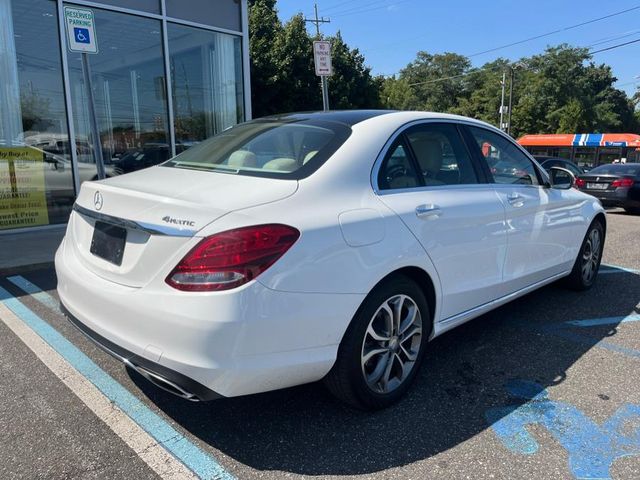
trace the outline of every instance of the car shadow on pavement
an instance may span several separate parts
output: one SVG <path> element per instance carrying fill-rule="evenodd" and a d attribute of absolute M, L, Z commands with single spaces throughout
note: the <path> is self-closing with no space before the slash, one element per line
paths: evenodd
<path fill-rule="evenodd" d="M 384 411 L 370 413 L 353 410 L 335 401 L 319 383 L 270 393 L 204 403 L 190 403 L 160 390 L 134 372 L 128 373 L 138 387 L 167 414 L 195 436 L 236 461 L 256 470 L 273 470 L 305 475 L 338 475 L 367 474 L 424 460 L 464 442 L 490 427 L 485 416 L 488 410 L 527 402 L 509 394 L 504 385 L 519 379 L 535 382 L 545 388 L 564 382 L 569 368 L 589 350 L 601 347 L 602 342 L 615 342 L 618 321 L 610 319 L 636 313 L 640 294 L 640 275 L 620 271 L 600 275 L 595 287 L 588 292 L 576 293 L 555 285 L 548 286 L 456 329 L 431 342 L 421 371 L 408 396 L 398 404 Z M 606 317 L 610 322 L 589 328 L 565 322 Z M 605 386 L 595 386 L 596 391 L 587 394 L 608 398 Z M 447 462 L 439 462 L 442 473 L 446 475 Z M 610 350 L 609 355 L 624 355 Z"/>

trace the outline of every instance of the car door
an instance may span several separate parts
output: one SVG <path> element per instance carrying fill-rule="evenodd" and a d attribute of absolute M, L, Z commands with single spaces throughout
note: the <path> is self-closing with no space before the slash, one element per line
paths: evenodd
<path fill-rule="evenodd" d="M 442 292 L 440 321 L 446 319 L 498 298 L 506 248 L 505 209 L 477 163 L 473 161 L 455 123 L 436 123 L 426 122 L 407 127 L 393 139 L 374 172 L 374 184 L 382 202 L 397 213 L 422 245 L 437 270 Z"/>
<path fill-rule="evenodd" d="M 575 259 L 575 238 L 582 222 L 580 204 L 582 200 L 571 191 L 551 188 L 532 160 L 513 140 L 499 132 L 476 126 L 467 126 L 467 130 L 475 142 L 475 153 L 493 178 L 495 190 L 506 210 L 507 240 L 508 244 L 503 276 L 506 295 L 566 271 Z M 490 166 L 500 164 L 499 170 Z"/>

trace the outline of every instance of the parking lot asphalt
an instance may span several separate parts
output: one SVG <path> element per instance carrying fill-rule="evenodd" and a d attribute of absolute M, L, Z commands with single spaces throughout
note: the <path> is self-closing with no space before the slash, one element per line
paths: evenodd
<path fill-rule="evenodd" d="M 115 410 L 125 412 L 136 424 L 118 432 L 112 428 L 115 413 L 97 414 L 91 395 L 78 395 L 69 388 L 73 375 L 53 372 L 45 354 L 40 355 L 8 326 L 6 308 L 0 311 L 0 453 L 0 478 L 181 478 L 180 470 L 154 466 L 145 453 L 159 448 L 201 476 L 211 478 L 267 479 L 307 477 L 496 479 L 505 478 L 591 478 L 640 479 L 640 219 L 616 209 L 610 212 L 603 265 L 594 289 L 579 294 L 552 284 L 449 332 L 431 342 L 425 362 L 414 387 L 402 402 L 382 412 L 366 413 L 350 409 L 335 401 L 319 383 L 270 393 L 206 403 L 190 403 L 159 390 L 88 341 L 55 310 L 55 274 L 51 268 L 24 272 L 21 276 L 50 296 L 29 294 L 7 278 L 0 278 L 6 306 L 20 305 L 32 328 L 106 395 Z M 155 443 L 137 450 L 131 439 L 138 425 Z"/>

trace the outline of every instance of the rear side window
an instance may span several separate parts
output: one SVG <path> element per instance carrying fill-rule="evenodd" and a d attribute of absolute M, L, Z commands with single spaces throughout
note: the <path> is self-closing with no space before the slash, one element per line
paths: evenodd
<path fill-rule="evenodd" d="M 412 127 L 405 133 L 420 170 L 420 174 L 426 186 L 469 184 L 478 184 L 478 178 L 473 166 L 472 161 L 455 125 L 443 123 L 444 124 L 425 124 Z"/>
<path fill-rule="evenodd" d="M 350 135 L 351 129 L 346 125 L 336 122 L 313 120 L 280 121 L 276 120 L 258 120 L 233 127 L 181 153 L 163 165 L 168 167 L 197 169 L 264 177 L 299 179 L 307 176 L 312 173 L 338 149 Z"/>
<path fill-rule="evenodd" d="M 504 184 L 517 184 L 538 185 L 540 183 L 536 169 L 532 161 L 509 140 L 498 134 L 486 129 L 475 127 L 468 127 L 478 146 L 481 152 L 482 156 L 493 176 L 495 183 Z"/>
<path fill-rule="evenodd" d="M 416 187 L 421 184 L 418 179 L 418 175 L 414 167 L 405 144 L 401 136 L 389 150 L 380 168 L 378 178 L 378 185 L 381 190 L 399 189 Z"/>

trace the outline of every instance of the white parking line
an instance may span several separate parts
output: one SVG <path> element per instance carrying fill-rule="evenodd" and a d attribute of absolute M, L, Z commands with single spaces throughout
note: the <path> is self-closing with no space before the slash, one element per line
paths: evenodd
<path fill-rule="evenodd" d="M 152 469 L 163 479 L 193 479 L 198 478 L 186 466 L 165 450 L 163 446 L 155 440 L 104 395 L 88 380 L 77 371 L 8 308 L 0 301 L 0 318 L 41 361 L 101 420 L 116 434 Z"/>

